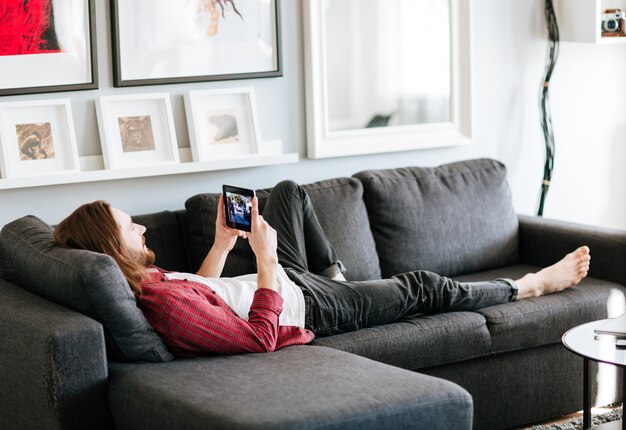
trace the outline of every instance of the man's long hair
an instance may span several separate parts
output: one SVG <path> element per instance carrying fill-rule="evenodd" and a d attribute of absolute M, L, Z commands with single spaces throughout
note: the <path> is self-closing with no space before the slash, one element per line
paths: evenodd
<path fill-rule="evenodd" d="M 135 296 L 140 296 L 142 292 L 141 287 L 141 279 L 147 276 L 147 267 L 131 257 L 121 238 L 118 225 L 112 213 L 110 205 L 103 201 L 99 200 L 81 206 L 65 219 L 55 228 L 54 235 L 55 242 L 61 247 L 82 249 L 106 254 L 112 257 L 117 263 L 128 282 Z"/>

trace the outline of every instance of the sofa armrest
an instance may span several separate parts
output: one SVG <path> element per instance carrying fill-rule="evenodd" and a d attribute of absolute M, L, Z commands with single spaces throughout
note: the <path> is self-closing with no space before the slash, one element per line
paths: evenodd
<path fill-rule="evenodd" d="M 582 245 L 586 245 L 590 248 L 592 257 L 591 262 L 589 276 L 612 281 L 626 286 L 626 231 L 586 225 L 523 215 L 519 215 L 519 235 L 520 257 L 523 263 L 544 267 L 558 261 L 567 253 Z"/>
<path fill-rule="evenodd" d="M 111 428 L 112 424 L 107 401 L 107 385 L 108 371 L 102 326 L 94 320 L 41 298 L 7 281 L 0 279 L 0 398 L 0 428 L 54 428 L 58 429 L 81 428 Z"/>

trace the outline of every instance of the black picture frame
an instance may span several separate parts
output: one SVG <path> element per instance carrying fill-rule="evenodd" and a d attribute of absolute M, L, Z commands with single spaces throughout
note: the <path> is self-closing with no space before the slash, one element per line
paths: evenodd
<path fill-rule="evenodd" d="M 98 89 L 98 84 L 97 40 L 96 33 L 96 23 L 95 0 L 84 0 L 87 6 L 86 13 L 86 17 L 88 21 L 88 33 L 89 39 L 87 53 L 89 57 L 85 63 L 90 65 L 89 79 L 81 82 L 66 84 L 36 85 L 26 82 L 24 86 L 16 86 L 8 88 L 0 88 L 0 96 L 22 95 L 44 93 L 74 91 Z M 0 55 L 0 70 L 2 67 L 2 63 L 3 57 Z M 42 65 L 40 70 L 46 70 L 46 66 Z M 55 54 L 45 54 L 49 56 Z M 29 63 L 29 67 L 33 67 Z"/>
<path fill-rule="evenodd" d="M 274 33 L 276 65 L 274 69 L 265 71 L 212 74 L 195 75 L 175 76 L 155 78 L 123 79 L 123 71 L 124 65 L 122 64 L 121 51 L 120 20 L 120 9 L 119 5 L 120 1 L 133 1 L 131 0 L 111 0 L 110 4 L 111 8 L 111 25 L 113 60 L 113 79 L 115 87 L 141 86 L 148 85 L 174 84 L 215 81 L 276 77 L 283 77 L 282 66 L 282 48 L 280 16 L 280 0 L 273 0 L 272 2 L 274 9 Z"/>

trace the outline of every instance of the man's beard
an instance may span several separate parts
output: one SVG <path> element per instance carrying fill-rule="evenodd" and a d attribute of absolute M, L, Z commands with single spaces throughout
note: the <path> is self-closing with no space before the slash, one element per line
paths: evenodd
<path fill-rule="evenodd" d="M 149 248 L 145 245 L 145 236 L 142 236 L 142 243 L 144 246 L 143 261 L 139 261 L 143 264 L 147 267 L 148 267 L 154 264 L 156 257 L 154 252 Z"/>
<path fill-rule="evenodd" d="M 131 251 L 129 253 L 130 258 L 135 261 L 147 267 L 151 266 L 155 261 L 155 253 L 150 249 L 146 247 L 145 251 L 141 252 Z"/>
<path fill-rule="evenodd" d="M 146 252 L 144 254 L 145 263 L 146 267 L 153 265 L 155 261 L 156 257 L 154 251 L 148 248 L 146 248 Z"/>

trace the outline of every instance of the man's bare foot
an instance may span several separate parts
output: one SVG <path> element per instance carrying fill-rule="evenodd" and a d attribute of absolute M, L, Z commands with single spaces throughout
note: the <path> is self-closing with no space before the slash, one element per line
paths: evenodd
<path fill-rule="evenodd" d="M 590 249 L 586 246 L 582 246 L 567 255 L 558 262 L 535 273 L 530 273 L 516 281 L 519 288 L 518 298 L 536 297 L 547 294 L 558 292 L 577 284 L 587 275 L 590 263 Z"/>

